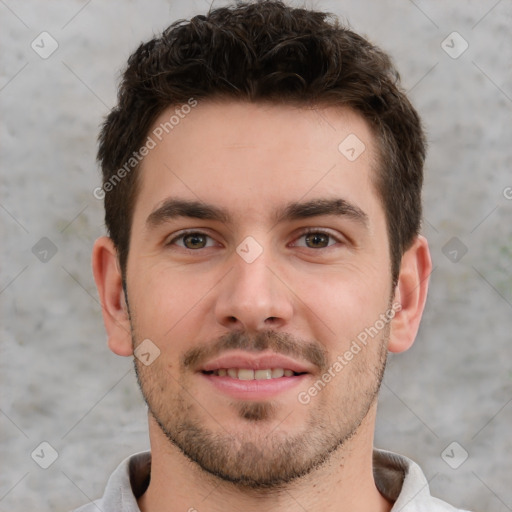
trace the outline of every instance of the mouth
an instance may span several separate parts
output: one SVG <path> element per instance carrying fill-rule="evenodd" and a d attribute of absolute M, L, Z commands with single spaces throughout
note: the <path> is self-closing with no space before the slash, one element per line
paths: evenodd
<path fill-rule="evenodd" d="M 203 371 L 203 374 L 221 377 L 228 377 L 234 379 L 245 381 L 256 380 L 263 380 L 278 379 L 284 377 L 291 377 L 304 374 L 306 372 L 295 372 L 290 369 L 279 368 L 259 369 L 255 370 L 250 368 L 220 368 L 220 369 L 209 371 Z"/>
<path fill-rule="evenodd" d="M 295 387 L 312 373 L 312 368 L 307 365 L 285 356 L 267 353 L 256 356 L 250 353 L 236 353 L 223 356 L 215 360 L 209 362 L 199 369 L 199 373 L 217 390 L 234 398 L 245 400 L 262 400 L 271 398 Z"/>

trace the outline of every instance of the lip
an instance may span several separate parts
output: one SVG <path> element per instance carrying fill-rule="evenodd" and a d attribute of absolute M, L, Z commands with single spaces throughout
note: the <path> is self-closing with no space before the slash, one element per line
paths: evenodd
<path fill-rule="evenodd" d="M 225 354 L 206 363 L 199 368 L 198 372 L 209 372 L 221 369 L 235 368 L 254 369 L 252 370 L 278 368 L 289 369 L 296 373 L 312 373 L 314 368 L 311 364 L 300 362 L 290 357 L 269 352 L 256 353 L 244 352 L 241 351 L 237 352 L 232 352 Z"/>
<path fill-rule="evenodd" d="M 247 380 L 249 381 L 240 380 L 229 377 L 222 377 L 202 373 L 198 374 L 217 390 L 233 399 L 251 401 L 256 401 L 267 400 L 275 397 L 300 385 L 305 379 L 309 377 L 309 374 L 303 374 L 290 377 L 283 377 L 265 380 Z"/>
<path fill-rule="evenodd" d="M 207 382 L 217 390 L 233 399 L 242 400 L 268 400 L 295 388 L 309 378 L 314 369 L 313 365 L 297 361 L 290 357 L 269 352 L 256 353 L 244 352 L 239 351 L 227 353 L 204 364 L 198 370 L 199 375 Z M 300 375 L 261 380 L 241 380 L 225 376 L 217 376 L 207 372 L 223 369 L 240 368 L 257 370 L 262 369 L 282 368 L 291 370 Z"/>

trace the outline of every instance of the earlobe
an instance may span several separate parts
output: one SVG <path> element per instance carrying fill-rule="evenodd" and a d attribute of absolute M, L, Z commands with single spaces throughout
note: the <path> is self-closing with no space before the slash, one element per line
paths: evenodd
<path fill-rule="evenodd" d="M 122 276 L 118 263 L 117 252 L 111 239 L 107 237 L 102 237 L 95 241 L 92 256 L 93 272 L 101 303 L 104 322 L 108 337 L 109 348 L 118 355 L 130 357 L 133 353 L 129 317 L 122 282 Z"/>
<path fill-rule="evenodd" d="M 428 289 L 428 284 L 432 266 L 427 240 L 420 234 L 412 245 L 403 255 L 393 303 L 399 303 L 401 307 L 391 322 L 391 329 L 388 349 L 392 352 L 402 352 L 411 347 L 416 337 L 426 301 Z"/>

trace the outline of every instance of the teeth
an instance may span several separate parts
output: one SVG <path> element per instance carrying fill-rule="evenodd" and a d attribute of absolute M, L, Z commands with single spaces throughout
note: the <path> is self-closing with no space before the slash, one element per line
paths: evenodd
<path fill-rule="evenodd" d="M 286 377 L 290 377 L 296 374 L 292 370 L 280 368 L 264 369 L 252 370 L 254 369 L 247 369 L 230 368 L 226 369 L 220 369 L 213 371 L 213 374 L 222 377 L 228 376 L 235 379 L 242 380 L 265 380 Z"/>
<path fill-rule="evenodd" d="M 239 369 L 238 372 L 238 379 L 241 380 L 254 380 L 254 370 L 250 369 Z"/>
<path fill-rule="evenodd" d="M 272 372 L 269 368 L 265 370 L 257 370 L 254 372 L 254 376 L 255 380 L 262 380 L 271 379 L 272 377 Z"/>

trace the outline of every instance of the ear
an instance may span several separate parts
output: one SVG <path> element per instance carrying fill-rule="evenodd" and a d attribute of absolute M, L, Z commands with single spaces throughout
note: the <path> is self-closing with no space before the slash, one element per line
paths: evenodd
<path fill-rule="evenodd" d="M 411 347 L 416 337 L 426 301 L 429 279 L 432 269 L 431 259 L 427 241 L 421 234 L 416 239 L 413 244 L 404 254 L 402 258 L 400 271 L 395 293 L 393 304 L 400 304 L 401 307 L 392 320 L 391 325 L 390 339 L 388 349 L 392 352 L 403 352 Z"/>
<path fill-rule="evenodd" d="M 133 352 L 129 317 L 122 284 L 122 277 L 118 263 L 117 252 L 111 239 L 107 237 L 100 237 L 95 243 L 93 248 L 92 259 L 93 272 L 101 303 L 104 322 L 108 337 L 108 344 L 111 351 L 118 355 L 125 356 L 131 356 Z"/>

